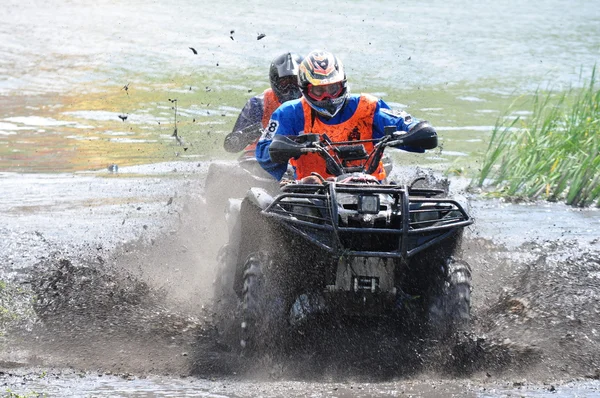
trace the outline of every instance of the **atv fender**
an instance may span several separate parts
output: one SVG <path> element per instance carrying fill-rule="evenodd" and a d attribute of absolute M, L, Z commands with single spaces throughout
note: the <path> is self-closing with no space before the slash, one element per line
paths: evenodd
<path fill-rule="evenodd" d="M 273 202 L 273 198 L 270 194 L 269 195 L 265 189 L 259 188 L 254 187 L 249 190 L 246 195 L 246 198 L 261 209 L 264 210 Z"/>
<path fill-rule="evenodd" d="M 240 226 L 238 221 L 240 216 L 241 207 L 242 199 L 228 199 L 228 206 L 226 210 L 226 219 L 228 230 L 230 243 L 232 242 L 236 243 L 239 242 L 241 234 Z"/>

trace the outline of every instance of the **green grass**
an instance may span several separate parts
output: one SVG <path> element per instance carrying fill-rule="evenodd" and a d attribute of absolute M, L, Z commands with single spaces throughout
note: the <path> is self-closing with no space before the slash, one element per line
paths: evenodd
<path fill-rule="evenodd" d="M 590 78 L 581 89 L 571 89 L 561 94 L 536 92 L 530 103 L 532 114 L 527 117 L 511 117 L 512 106 L 496 123 L 479 173 L 472 181 L 472 185 L 487 188 L 491 193 L 512 198 L 545 199 L 551 201 L 562 201 L 573 206 L 600 205 L 600 91 L 596 87 L 596 68 L 594 67 Z"/>

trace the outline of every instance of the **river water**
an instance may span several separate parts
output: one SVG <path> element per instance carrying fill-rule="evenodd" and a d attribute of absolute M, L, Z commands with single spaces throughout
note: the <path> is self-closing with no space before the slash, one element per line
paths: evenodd
<path fill-rule="evenodd" d="M 424 2 L 370 1 L 358 0 L 316 3 L 263 0 L 243 4 L 234 0 L 157 2 L 102 0 L 60 0 L 36 1 L 4 0 L 0 14 L 0 201 L 3 240 L 0 244 L 0 258 L 10 262 L 0 273 L 4 277 L 26 275 L 39 250 L 70 244 L 111 247 L 142 234 L 170 234 L 169 228 L 159 230 L 159 219 L 173 217 L 181 203 L 178 194 L 196 185 L 195 175 L 204 173 L 211 159 L 228 156 L 220 148 L 220 139 L 229 131 L 246 99 L 268 87 L 267 64 L 275 55 L 290 50 L 305 54 L 317 47 L 335 52 L 345 63 L 352 92 L 370 91 L 384 98 L 392 107 L 405 108 L 418 117 L 429 118 L 438 128 L 443 148 L 423 157 L 408 156 L 406 161 L 443 169 L 458 161 L 467 168 L 476 168 L 494 123 L 511 101 L 540 87 L 561 90 L 581 82 L 600 59 L 600 7 L 597 1 L 496 1 L 432 0 Z M 401 394 L 429 397 L 446 396 L 599 396 L 597 381 L 568 383 L 558 378 L 554 386 L 507 381 L 419 379 L 385 383 L 305 383 L 290 381 L 264 383 L 225 378 L 214 380 L 177 378 L 177 374 L 128 380 L 108 375 L 59 373 L 54 380 L 46 376 L 46 371 L 11 370 L 5 357 L 0 357 L 1 379 L 7 388 L 20 393 L 47 392 L 49 396 L 208 396 L 306 396 L 395 396 Z M 492 240 L 510 251 L 527 241 L 577 241 L 577 247 L 598 250 L 600 219 L 597 209 L 578 210 L 555 204 L 510 204 L 499 201 L 474 201 L 472 211 L 478 223 L 469 232 L 470 237 Z M 175 125 L 188 146 L 178 146 L 171 134 Z M 113 176 L 105 168 L 112 163 L 120 166 L 121 173 Z"/>
<path fill-rule="evenodd" d="M 315 48 L 327 49 L 339 55 L 347 66 L 350 80 L 366 86 L 386 84 L 398 88 L 467 82 L 510 93 L 546 83 L 567 84 L 576 82 L 581 67 L 590 68 L 598 61 L 600 14 L 597 2 L 578 0 L 566 3 L 555 0 L 536 0 L 525 3 L 514 0 L 502 2 L 490 0 L 475 3 L 464 0 L 415 2 L 398 2 L 390 0 L 371 2 L 356 0 L 321 4 L 314 6 L 294 1 L 283 4 L 274 0 L 260 0 L 244 6 L 233 0 L 213 2 L 183 0 L 175 2 L 117 1 L 112 0 L 90 1 L 51 0 L 46 2 L 5 0 L 0 18 L 0 94 L 61 92 L 75 87 L 84 91 L 101 82 L 108 84 L 116 79 L 127 79 L 127 75 L 152 77 L 180 73 L 192 74 L 203 69 L 220 68 L 225 74 L 255 76 L 255 71 L 264 70 L 269 59 L 288 48 L 304 54 Z M 196 58 L 188 47 L 196 48 Z"/>
<path fill-rule="evenodd" d="M 263 0 L 244 6 L 230 0 L 209 3 L 189 1 L 167 2 L 67 1 L 29 2 L 6 0 L 0 14 L 0 169 L 29 172 L 95 170 L 113 163 L 130 165 L 172 160 L 176 158 L 195 159 L 211 155 L 225 156 L 219 142 L 232 127 L 239 110 L 248 98 L 268 87 L 267 66 L 272 57 L 289 50 L 305 54 L 318 47 L 338 54 L 345 64 L 352 92 L 369 91 L 384 98 L 391 106 L 408 110 L 416 117 L 429 120 L 440 130 L 443 150 L 425 161 L 447 167 L 450 162 L 471 163 L 470 158 L 481 156 L 494 122 L 515 98 L 533 92 L 537 87 L 559 90 L 582 83 L 599 59 L 600 16 L 596 2 L 576 1 L 567 4 L 557 1 L 506 2 L 490 1 L 480 2 L 431 0 L 427 2 L 349 1 L 309 6 L 301 2 Z M 171 134 L 176 125 L 187 150 L 181 151 Z M 519 105 L 515 111 L 527 118 L 527 105 Z"/>

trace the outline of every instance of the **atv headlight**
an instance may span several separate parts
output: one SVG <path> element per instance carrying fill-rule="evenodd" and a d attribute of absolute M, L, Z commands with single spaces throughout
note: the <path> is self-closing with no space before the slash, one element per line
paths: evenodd
<path fill-rule="evenodd" d="M 369 195 L 360 195 L 358 198 L 358 213 L 378 214 L 380 207 L 379 196 Z"/>

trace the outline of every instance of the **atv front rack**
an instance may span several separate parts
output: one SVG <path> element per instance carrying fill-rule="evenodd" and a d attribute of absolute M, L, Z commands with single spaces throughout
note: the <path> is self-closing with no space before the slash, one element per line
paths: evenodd
<path fill-rule="evenodd" d="M 284 187 L 283 192 L 261 213 L 334 256 L 385 257 L 407 259 L 455 234 L 462 228 L 472 224 L 473 220 L 457 201 L 444 198 L 435 198 L 444 192 L 436 189 L 417 189 L 396 185 L 367 185 L 332 183 L 320 185 L 304 184 L 291 184 Z M 355 203 L 347 203 L 348 196 L 355 197 L 357 204 L 359 196 L 378 196 L 387 200 L 382 201 L 379 209 L 369 214 L 361 213 Z M 346 203 L 342 204 L 337 200 L 340 195 L 345 195 Z"/>

